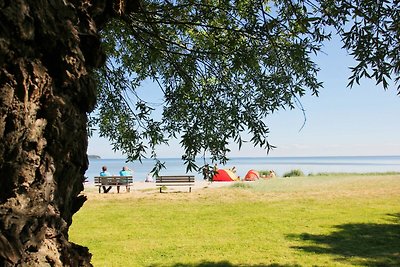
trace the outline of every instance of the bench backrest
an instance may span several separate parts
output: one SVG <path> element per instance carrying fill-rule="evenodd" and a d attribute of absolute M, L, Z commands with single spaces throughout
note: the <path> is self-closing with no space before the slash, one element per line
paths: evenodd
<path fill-rule="evenodd" d="M 96 176 L 95 175 L 94 180 L 95 185 L 124 185 L 133 183 L 133 176 Z"/>
<path fill-rule="evenodd" d="M 194 183 L 195 181 L 195 176 L 191 175 L 182 175 L 174 176 L 170 175 L 172 176 L 160 176 L 156 177 L 156 183 Z"/>

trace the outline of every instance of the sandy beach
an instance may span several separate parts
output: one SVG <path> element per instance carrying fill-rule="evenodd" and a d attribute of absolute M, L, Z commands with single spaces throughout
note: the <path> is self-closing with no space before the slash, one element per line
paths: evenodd
<path fill-rule="evenodd" d="M 200 181 L 195 181 L 195 183 L 192 187 L 192 191 L 208 188 L 217 188 L 232 185 L 237 182 L 210 182 L 202 180 Z M 155 182 L 134 182 L 131 188 L 131 192 L 129 193 L 133 193 L 136 191 L 148 191 L 153 189 L 155 190 L 159 188 Z M 188 186 L 168 186 L 168 191 L 177 191 L 188 192 L 189 188 Z M 92 183 L 85 183 L 85 192 L 90 192 L 97 191 L 99 188 Z M 121 185 L 120 194 L 127 193 L 125 187 Z M 108 194 L 117 193 L 115 185 Z"/>

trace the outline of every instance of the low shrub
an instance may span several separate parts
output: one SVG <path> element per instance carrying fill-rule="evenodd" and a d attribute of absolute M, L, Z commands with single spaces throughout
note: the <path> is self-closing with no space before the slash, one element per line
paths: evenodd
<path fill-rule="evenodd" d="M 243 188 L 248 189 L 246 188 L 250 188 L 252 187 L 248 184 L 243 182 L 239 182 L 237 183 L 233 183 L 235 184 L 231 185 L 231 188 Z"/>
<path fill-rule="evenodd" d="M 269 175 L 270 171 L 268 170 L 261 170 L 259 171 L 258 171 L 260 175 L 261 176 L 265 175 L 265 176 Z"/>
<path fill-rule="evenodd" d="M 310 176 L 383 176 L 400 175 L 400 172 L 368 172 L 364 173 L 350 172 L 322 172 L 318 173 L 311 173 L 307 175 Z"/>
<path fill-rule="evenodd" d="M 293 169 L 295 170 L 291 170 L 291 171 L 284 174 L 283 177 L 295 177 L 304 176 L 304 173 L 299 169 Z"/>
<path fill-rule="evenodd" d="M 261 178 L 272 178 L 277 176 L 275 172 L 272 170 L 259 170 L 258 172 Z"/>

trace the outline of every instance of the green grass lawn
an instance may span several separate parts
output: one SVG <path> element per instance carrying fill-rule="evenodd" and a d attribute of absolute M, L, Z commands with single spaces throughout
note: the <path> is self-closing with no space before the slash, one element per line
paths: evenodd
<path fill-rule="evenodd" d="M 400 175 L 372 175 L 368 176 L 346 175 L 333 175 L 289 178 L 280 178 L 237 185 L 230 188 L 208 188 L 194 191 L 190 193 L 165 193 L 161 194 L 156 191 L 134 192 L 127 194 L 100 194 L 93 192 L 87 193 L 89 199 L 82 209 L 74 216 L 73 224 L 70 230 L 70 241 L 89 247 L 93 255 L 92 262 L 95 266 L 275 266 L 400 266 Z"/>

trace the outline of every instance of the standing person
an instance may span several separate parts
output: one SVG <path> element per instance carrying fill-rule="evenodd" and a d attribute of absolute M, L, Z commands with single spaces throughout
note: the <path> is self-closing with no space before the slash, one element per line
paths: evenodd
<path fill-rule="evenodd" d="M 131 171 L 127 166 L 124 166 L 120 172 L 119 171 L 120 176 L 132 176 L 132 172 Z M 120 186 L 117 186 L 117 193 L 119 193 Z M 127 191 L 128 189 L 128 184 L 126 187 Z"/>
<path fill-rule="evenodd" d="M 203 167 L 202 171 L 203 175 L 203 179 L 207 181 L 209 180 L 209 165 L 207 164 Z"/>
<path fill-rule="evenodd" d="M 214 177 L 218 172 L 218 167 L 216 162 L 213 167 L 211 175 L 209 177 L 211 178 L 209 179 L 212 183 L 214 178 Z"/>
<path fill-rule="evenodd" d="M 100 176 L 104 177 L 105 176 L 111 176 L 111 175 L 107 170 L 107 166 L 102 166 L 102 171 L 100 172 Z M 107 189 L 104 185 L 102 188 L 103 188 L 103 192 L 106 193 L 108 193 L 112 187 L 113 186 L 109 186 Z"/>
<path fill-rule="evenodd" d="M 234 165 L 233 168 L 232 167 L 231 171 L 236 174 L 236 167 Z"/>

